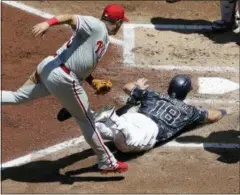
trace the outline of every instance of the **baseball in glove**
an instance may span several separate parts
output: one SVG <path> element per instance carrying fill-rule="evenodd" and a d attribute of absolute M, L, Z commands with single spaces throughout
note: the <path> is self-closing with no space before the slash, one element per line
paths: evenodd
<path fill-rule="evenodd" d="M 105 94 L 111 90 L 112 86 L 112 82 L 109 80 L 93 79 L 92 84 L 92 85 L 98 94 Z"/>

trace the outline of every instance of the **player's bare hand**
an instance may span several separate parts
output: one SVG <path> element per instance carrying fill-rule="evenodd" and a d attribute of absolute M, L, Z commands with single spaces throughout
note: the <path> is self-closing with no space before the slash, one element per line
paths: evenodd
<path fill-rule="evenodd" d="M 49 27 L 49 24 L 47 22 L 43 22 L 41 23 L 40 23 L 34 26 L 32 30 L 33 35 L 36 37 L 40 35 L 43 36 Z"/>
<path fill-rule="evenodd" d="M 141 78 L 137 80 L 134 84 L 139 87 L 139 88 L 144 90 L 148 88 L 150 86 L 146 83 L 149 81 L 145 78 Z"/>

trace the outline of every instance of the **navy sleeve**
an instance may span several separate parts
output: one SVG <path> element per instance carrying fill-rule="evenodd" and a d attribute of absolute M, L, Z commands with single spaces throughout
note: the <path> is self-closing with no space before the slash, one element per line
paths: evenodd
<path fill-rule="evenodd" d="M 143 99 L 144 95 L 146 92 L 146 90 L 143 90 L 137 87 L 133 88 L 130 94 L 131 97 L 136 101 L 141 101 Z"/>
<path fill-rule="evenodd" d="M 193 106 L 191 106 L 192 111 L 192 115 L 191 119 L 192 123 L 196 123 L 199 124 L 203 122 L 207 119 L 208 115 L 208 112 L 206 110 L 202 110 L 197 108 Z"/>

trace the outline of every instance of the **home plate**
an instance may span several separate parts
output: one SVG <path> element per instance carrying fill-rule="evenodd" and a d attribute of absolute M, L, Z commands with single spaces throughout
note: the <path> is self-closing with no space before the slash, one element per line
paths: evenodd
<path fill-rule="evenodd" d="M 198 88 L 198 93 L 203 94 L 223 94 L 239 89 L 239 84 L 234 82 L 227 79 L 216 77 L 199 77 L 198 80 L 199 90 Z"/>

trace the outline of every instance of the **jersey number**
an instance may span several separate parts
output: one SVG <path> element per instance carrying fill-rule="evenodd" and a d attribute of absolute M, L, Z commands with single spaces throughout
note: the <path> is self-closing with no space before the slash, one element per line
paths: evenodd
<path fill-rule="evenodd" d="M 151 110 L 150 114 L 151 112 L 154 116 L 158 117 L 169 125 L 173 124 L 177 118 L 181 115 L 180 111 L 178 109 L 171 105 L 166 106 L 164 105 L 167 103 L 164 101 L 159 101 L 158 100 L 157 105 L 153 110 Z M 164 109 L 164 110 L 162 113 L 161 111 Z M 162 108 L 165 106 L 165 108 L 166 109 Z"/>

